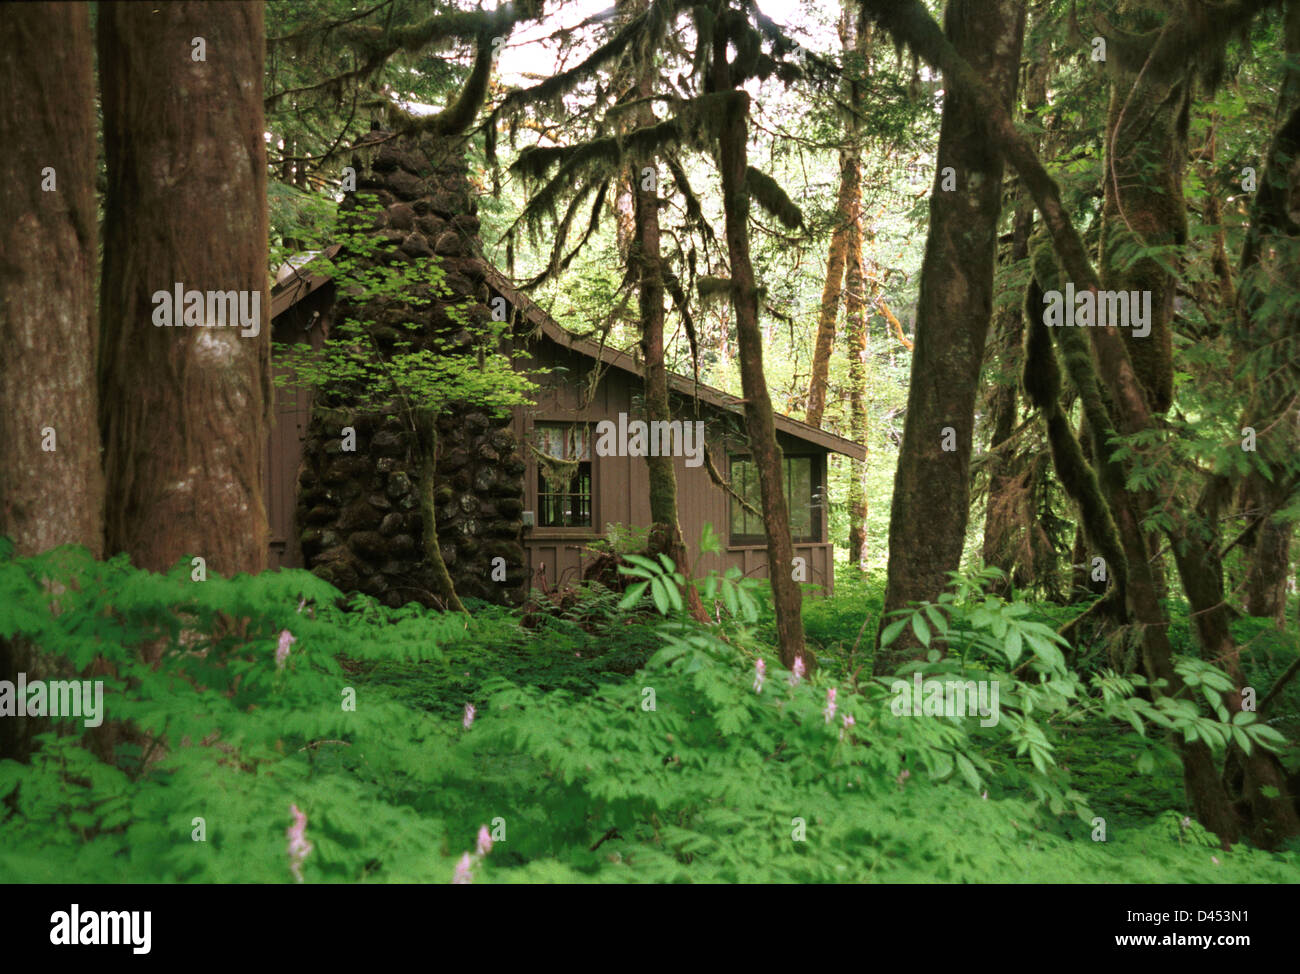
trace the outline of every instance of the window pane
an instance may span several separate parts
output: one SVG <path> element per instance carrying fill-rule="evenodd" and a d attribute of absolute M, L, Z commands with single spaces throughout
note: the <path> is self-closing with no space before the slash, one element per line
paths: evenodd
<path fill-rule="evenodd" d="M 731 535 L 736 536 L 746 534 L 745 510 L 733 496 L 730 500 L 731 520 Z M 743 488 L 745 471 L 748 465 L 745 461 L 738 460 L 733 458 L 730 469 L 730 481 L 737 495 L 744 496 Z"/>
<path fill-rule="evenodd" d="M 592 523 L 592 469 L 590 461 L 590 430 L 586 424 L 534 424 L 534 444 L 537 451 L 537 492 L 538 525 L 544 527 L 589 527 Z"/>
<path fill-rule="evenodd" d="M 807 539 L 812 537 L 812 457 L 791 457 L 786 459 L 788 488 L 787 501 L 790 512 L 791 534 L 796 539 Z"/>

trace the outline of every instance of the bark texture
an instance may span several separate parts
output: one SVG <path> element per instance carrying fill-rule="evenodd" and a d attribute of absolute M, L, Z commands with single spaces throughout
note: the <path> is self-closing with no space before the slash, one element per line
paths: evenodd
<path fill-rule="evenodd" d="M 98 368 L 107 491 L 106 552 L 127 552 L 138 567 L 164 571 L 182 557 L 203 556 L 209 570 L 225 575 L 263 570 L 267 559 L 267 523 L 263 492 L 269 385 L 270 304 L 267 288 L 266 156 L 262 104 L 264 29 L 261 3 L 183 4 L 106 3 L 100 7 L 98 38 L 108 186 L 105 213 L 101 314 L 102 343 Z M 259 294 L 261 318 L 257 335 L 244 337 L 239 327 L 155 327 L 151 295 L 179 285 L 187 291 L 238 291 Z M 196 60 L 195 37 L 204 40 L 206 60 Z"/>
<path fill-rule="evenodd" d="M 97 333 L 93 291 L 97 238 L 94 192 L 95 160 L 93 56 L 87 6 L 71 4 L 35 3 L 0 5 L 0 88 L 6 93 L 0 101 L 0 180 L 5 188 L 0 197 L 0 450 L 0 534 L 13 540 L 18 556 L 35 554 L 67 543 L 86 545 L 97 557 L 102 551 L 103 490 L 93 376 Z"/>
<path fill-rule="evenodd" d="M 0 145 L 0 300 L 0 531 L 20 558 L 67 544 L 83 545 L 97 557 L 102 554 L 103 494 L 94 380 L 95 321 L 93 283 L 96 255 L 94 92 L 92 74 L 93 52 L 87 4 L 32 3 L 0 5 Z M 24 760 L 46 721 L 34 718 L 0 719 L 0 759 Z M 23 639 L 0 639 L 0 680 L 14 682 L 20 672 L 39 679 L 33 649 Z"/>
<path fill-rule="evenodd" d="M 959 568 L 968 518 L 970 462 L 976 392 L 991 315 L 997 225 L 1001 208 L 1002 159 L 985 136 L 984 121 L 975 103 L 958 85 L 946 85 L 934 186 L 931 197 L 929 233 L 922 267 L 908 405 L 891 509 L 886 614 L 916 601 L 936 599 L 948 583 L 947 573 Z M 947 9 L 946 34 L 957 49 L 985 79 L 1004 112 L 1014 103 L 1026 6 L 1018 0 L 976 3 L 971 0 L 952 0 Z M 910 630 L 875 656 L 875 673 L 889 674 L 921 648 Z M 942 189 L 946 171 L 955 177 L 955 190 Z"/>
<path fill-rule="evenodd" d="M 759 319 L 758 293 L 749 249 L 748 222 L 750 199 L 747 183 L 747 155 L 749 96 L 743 88 L 734 88 L 727 53 L 730 31 L 717 29 L 713 40 L 710 91 L 729 95 L 718 137 L 718 158 L 721 177 L 732 303 L 734 307 L 746 426 L 752 458 L 757 468 L 767 544 L 768 565 L 777 626 L 778 648 L 783 665 L 793 667 L 796 657 L 802 657 L 810 671 L 815 662 L 805 645 L 801 614 L 802 592 L 793 578 L 793 553 L 787 501 L 785 495 L 783 454 L 777 442 L 772 406 L 763 367 L 763 339 Z"/>

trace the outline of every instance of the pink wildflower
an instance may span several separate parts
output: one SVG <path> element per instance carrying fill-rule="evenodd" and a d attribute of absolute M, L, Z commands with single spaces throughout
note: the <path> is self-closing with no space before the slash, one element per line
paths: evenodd
<path fill-rule="evenodd" d="M 828 724 L 832 721 L 837 709 L 836 699 L 837 689 L 832 687 L 827 689 L 827 703 L 824 712 L 825 720 Z"/>
<path fill-rule="evenodd" d="M 480 857 L 486 856 L 491 850 L 493 843 L 487 826 L 483 824 L 478 832 L 476 850 L 476 854 Z"/>
<path fill-rule="evenodd" d="M 291 644 L 296 642 L 296 638 L 291 634 L 289 630 L 285 629 L 280 634 L 276 654 L 276 661 L 277 669 L 283 669 L 284 665 L 288 658 Z"/>
<path fill-rule="evenodd" d="M 464 712 L 463 725 L 465 729 L 469 729 L 475 719 L 476 711 L 472 704 L 467 704 Z"/>
<path fill-rule="evenodd" d="M 465 853 L 458 862 L 455 871 L 454 877 L 452 881 L 453 884 L 472 884 L 472 877 L 471 873 L 472 861 L 469 853 Z"/>
<path fill-rule="evenodd" d="M 302 864 L 313 849 L 313 845 L 305 839 L 306 816 L 294 803 L 290 808 L 294 823 L 286 831 L 288 842 L 287 850 L 290 860 L 290 869 L 295 878 L 300 883 L 304 881 L 301 872 Z"/>
<path fill-rule="evenodd" d="M 754 684 L 754 693 L 761 693 L 765 676 L 765 661 L 761 658 L 756 661 L 755 668 L 756 674 Z"/>
<path fill-rule="evenodd" d="M 806 670 L 802 656 L 797 656 L 795 660 L 792 672 L 789 678 L 789 685 L 793 687 L 797 685 L 805 674 Z"/>
<path fill-rule="evenodd" d="M 844 738 L 846 730 L 854 726 L 856 722 L 852 715 L 845 713 L 841 714 L 843 725 L 838 738 L 842 741 Z"/>
<path fill-rule="evenodd" d="M 1215 856 L 1211 856 L 1211 859 L 1212 863 L 1216 865 L 1216 866 L 1220 864 L 1219 860 Z"/>

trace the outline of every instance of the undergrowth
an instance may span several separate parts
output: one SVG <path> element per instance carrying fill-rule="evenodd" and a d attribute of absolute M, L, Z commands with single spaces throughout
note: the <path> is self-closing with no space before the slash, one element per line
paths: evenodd
<path fill-rule="evenodd" d="M 807 602 L 806 629 L 822 664 L 810 679 L 781 669 L 771 646 L 761 585 L 715 578 L 709 592 L 720 622 L 706 628 L 687 620 L 662 586 L 669 568 L 642 569 L 646 586 L 623 597 L 595 587 L 563 615 L 532 617 L 479 605 L 470 618 L 350 599 L 304 571 L 193 582 L 184 565 L 165 575 L 135 571 L 121 558 L 99 563 L 75 548 L 17 561 L 0 548 L 0 636 L 35 649 L 29 680 L 102 674 L 107 720 L 92 730 L 75 718 L 49 718 L 29 763 L 0 762 L 0 882 L 292 882 L 296 864 L 304 882 L 449 882 L 458 870 L 478 882 L 1294 882 L 1300 879 L 1300 853 L 1218 848 L 1214 837 L 1189 820 L 1161 720 L 1215 722 L 1209 711 L 1179 718 L 1140 708 L 1133 695 L 1072 672 L 1030 606 L 985 599 L 976 579 L 919 615 L 961 652 L 915 665 L 928 679 L 963 674 L 1004 681 L 1001 720 L 898 717 L 890 682 L 867 677 L 882 589 L 879 580 L 841 582 L 834 599 Z M 1295 641 L 1259 635 L 1251 664 L 1276 673 L 1296 657 Z M 286 837 L 296 807 L 306 818 L 307 856 L 292 859 Z M 470 858 L 481 825 L 493 841 Z M 1098 817 L 1106 819 L 1106 841 L 1094 841 Z M 1277 710 L 1295 716 L 1293 697 Z"/>

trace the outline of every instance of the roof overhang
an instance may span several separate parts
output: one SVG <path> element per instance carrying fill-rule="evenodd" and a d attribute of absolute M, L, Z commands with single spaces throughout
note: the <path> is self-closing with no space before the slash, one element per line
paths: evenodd
<path fill-rule="evenodd" d="M 486 260 L 486 283 L 499 293 L 547 339 L 584 356 L 643 378 L 644 368 L 640 360 L 629 354 L 574 334 L 566 329 Z M 331 258 L 340 250 L 340 244 L 334 244 L 310 260 L 294 268 L 272 290 L 272 316 L 273 320 L 332 280 L 330 275 L 314 272 L 310 265 L 321 257 Z M 865 446 L 773 411 L 777 431 L 830 451 L 862 461 L 867 457 Z M 719 409 L 743 415 L 745 400 L 676 373 L 667 372 L 669 389 L 684 396 L 696 398 Z"/>

